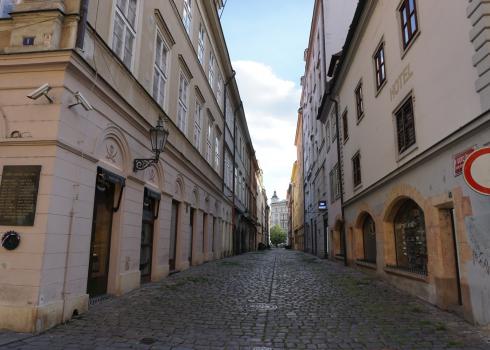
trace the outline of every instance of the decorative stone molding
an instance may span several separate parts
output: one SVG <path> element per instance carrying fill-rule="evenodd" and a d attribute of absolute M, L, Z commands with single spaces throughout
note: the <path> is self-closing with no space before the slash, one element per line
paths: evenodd
<path fill-rule="evenodd" d="M 490 0 L 469 0 L 469 4 L 467 8 L 467 15 L 470 20 L 473 27 L 470 32 L 470 39 L 475 49 L 475 53 L 473 56 L 473 65 L 477 70 L 478 78 L 475 84 L 476 91 L 480 94 L 483 111 L 490 108 Z"/>

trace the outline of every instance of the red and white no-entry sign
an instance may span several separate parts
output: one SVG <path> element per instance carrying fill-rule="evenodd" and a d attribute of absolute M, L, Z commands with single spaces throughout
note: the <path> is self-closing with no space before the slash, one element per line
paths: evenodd
<path fill-rule="evenodd" d="M 464 164 L 463 170 L 464 176 L 466 182 L 472 189 L 481 194 L 490 196 L 490 147 L 485 147 L 475 151 L 469 155 Z"/>

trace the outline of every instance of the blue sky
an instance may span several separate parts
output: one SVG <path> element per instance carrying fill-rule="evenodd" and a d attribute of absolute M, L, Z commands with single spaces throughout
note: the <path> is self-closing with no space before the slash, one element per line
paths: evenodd
<path fill-rule="evenodd" d="M 237 80 L 244 105 L 250 132 L 259 162 L 264 172 L 264 180 L 269 199 L 275 189 L 281 198 L 285 198 L 290 179 L 292 165 L 296 157 L 294 138 L 300 94 L 299 80 L 304 71 L 303 51 L 307 46 L 314 0 L 228 0 L 222 18 L 222 24 L 233 65 L 237 73 Z"/>

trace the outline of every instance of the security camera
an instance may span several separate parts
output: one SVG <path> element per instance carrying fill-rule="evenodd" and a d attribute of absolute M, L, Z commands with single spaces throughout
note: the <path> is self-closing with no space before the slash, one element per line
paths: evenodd
<path fill-rule="evenodd" d="M 46 83 L 47 84 L 44 84 L 40 87 L 29 94 L 28 93 L 27 97 L 33 100 L 37 100 L 39 97 L 43 96 L 51 103 L 53 103 L 53 99 L 48 95 L 48 93 L 51 89 L 50 85 Z"/>
<path fill-rule="evenodd" d="M 70 105 L 69 108 L 73 107 L 77 105 L 82 105 L 83 108 L 87 111 L 93 110 L 94 109 L 93 107 L 83 95 L 78 91 L 73 95 L 76 100 L 76 102 Z"/>

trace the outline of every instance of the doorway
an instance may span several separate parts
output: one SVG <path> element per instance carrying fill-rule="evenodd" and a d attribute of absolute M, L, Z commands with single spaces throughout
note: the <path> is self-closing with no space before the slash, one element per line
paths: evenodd
<path fill-rule="evenodd" d="M 98 168 L 96 179 L 93 218 L 91 237 L 89 265 L 87 288 L 87 292 L 90 298 L 106 294 L 107 292 L 109 273 L 110 250 L 113 215 L 117 208 L 114 208 L 116 184 L 120 182 L 120 197 L 122 196 L 122 192 L 124 185 L 124 179 Z"/>
<path fill-rule="evenodd" d="M 188 261 L 189 259 L 189 264 L 192 265 L 193 254 L 193 250 L 194 232 L 194 224 L 195 210 L 196 209 L 192 208 L 190 210 L 190 233 L 189 250 Z"/>
<path fill-rule="evenodd" d="M 169 244 L 169 268 L 170 272 L 175 271 L 176 267 L 176 246 L 177 242 L 178 222 L 179 206 L 179 202 L 172 200 L 171 221 L 170 239 Z"/>
<path fill-rule="evenodd" d="M 155 221 L 158 216 L 158 210 L 160 197 L 158 193 L 155 193 L 145 188 L 143 203 L 143 211 L 142 226 L 140 252 L 140 263 L 141 283 L 146 283 L 151 281 L 152 266 L 153 258 L 153 249 Z"/>

